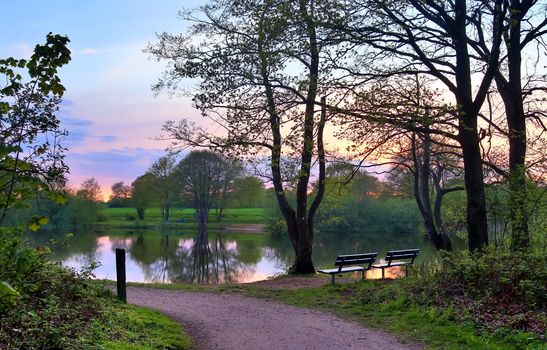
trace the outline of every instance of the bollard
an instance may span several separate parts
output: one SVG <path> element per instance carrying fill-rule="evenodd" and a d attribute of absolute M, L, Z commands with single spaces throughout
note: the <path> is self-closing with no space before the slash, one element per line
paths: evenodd
<path fill-rule="evenodd" d="M 125 249 L 116 248 L 116 263 L 117 285 L 117 294 L 119 299 L 125 303 L 127 302 L 126 291 L 126 281 L 125 258 Z"/>

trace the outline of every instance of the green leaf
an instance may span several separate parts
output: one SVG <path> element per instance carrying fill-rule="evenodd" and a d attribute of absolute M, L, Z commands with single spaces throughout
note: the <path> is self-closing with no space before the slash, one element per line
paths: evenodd
<path fill-rule="evenodd" d="M 29 224 L 29 229 L 33 231 L 34 232 L 35 232 L 40 228 L 40 224 L 39 226 L 38 224 L 33 222 L 34 223 Z"/>
<path fill-rule="evenodd" d="M 47 224 L 49 221 L 48 217 L 44 216 L 39 216 L 41 217 L 37 217 L 33 218 L 29 224 L 29 229 L 35 232 L 36 231 L 42 226 Z"/>
<path fill-rule="evenodd" d="M 54 197 L 55 204 L 56 203 L 60 205 L 63 205 L 67 203 L 67 198 L 63 195 L 59 193 L 57 193 Z"/>
<path fill-rule="evenodd" d="M 19 294 L 8 282 L 4 281 L 3 280 L 0 284 L 0 297 L 6 297 L 6 296 L 10 297 L 14 297 L 19 295 Z"/>

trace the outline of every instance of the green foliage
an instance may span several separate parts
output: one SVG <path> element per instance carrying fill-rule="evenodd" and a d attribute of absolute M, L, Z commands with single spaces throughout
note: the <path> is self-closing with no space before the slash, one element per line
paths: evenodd
<path fill-rule="evenodd" d="M 34 221 L 38 218 L 45 217 L 49 219 L 47 223 L 42 222 L 40 229 L 48 231 L 59 230 L 71 230 L 90 227 L 94 222 L 99 221 L 100 211 L 102 205 L 99 203 L 68 194 L 65 197 L 66 203 L 60 204 L 48 198 L 37 198 L 28 202 L 28 209 L 13 211 L 8 218 L 10 223 L 14 225 L 22 224 L 30 220 Z"/>
<path fill-rule="evenodd" d="M 315 226 L 319 235 L 324 234 L 357 233 L 363 231 L 364 226 L 370 231 L 396 233 L 396 235 L 415 233 L 419 225 L 419 213 L 415 203 L 411 198 L 385 197 L 385 184 L 375 177 L 364 172 L 357 172 L 348 183 L 349 173 L 353 170 L 353 166 L 342 164 L 330 165 L 326 172 L 332 175 L 327 178 L 325 186 L 325 197 L 316 215 Z"/>
<path fill-rule="evenodd" d="M 30 60 L 9 58 L 0 60 L 0 187 L 0 223 L 13 208 L 23 208 L 28 204 L 27 200 L 34 197 L 39 193 L 55 197 L 51 184 L 61 184 L 65 182 L 66 167 L 63 153 L 64 149 L 59 142 L 66 133 L 59 129 L 59 121 L 55 115 L 65 90 L 57 74 L 58 68 L 70 62 L 70 52 L 66 46 L 69 41 L 65 36 L 47 34 L 45 44 L 36 46 Z"/>
<path fill-rule="evenodd" d="M 102 286 L 90 280 L 91 271 L 96 266 L 92 265 L 79 272 L 64 268 L 51 260 L 49 247 L 32 248 L 21 239 L 19 230 L 1 228 L 0 233 L 0 280 L 5 281 L 0 284 L 0 342 L 2 348 L 33 349 L 141 349 L 159 348 L 166 349 L 186 349 L 190 347 L 188 338 L 183 334 L 180 326 L 160 314 L 134 307 L 119 304 Z"/>
<path fill-rule="evenodd" d="M 547 293 L 547 255 L 540 253 L 523 253 L 515 254 L 507 252 L 491 250 L 484 254 L 470 253 L 465 251 L 445 256 L 443 260 L 444 268 L 440 271 L 439 280 L 446 285 L 444 289 L 454 291 L 463 290 L 465 295 L 474 298 L 491 298 L 490 301 L 498 304 L 506 302 L 514 305 L 525 304 L 534 309 L 547 309 L 547 301 L 545 297 Z"/>
<path fill-rule="evenodd" d="M 490 249 L 482 254 L 464 251 L 455 253 L 444 253 L 441 268 L 422 272 L 419 278 L 410 281 L 407 289 L 415 302 L 424 305 L 453 309 L 456 317 L 463 320 L 471 320 L 482 328 L 494 331 L 504 327 L 511 335 L 518 331 L 532 332 L 541 337 L 547 325 L 545 314 L 547 307 L 546 293 L 547 279 L 547 256 L 540 252 L 521 253 L 517 255 L 504 251 Z"/>
<path fill-rule="evenodd" d="M 268 232 L 273 236 L 279 238 L 283 238 L 287 236 L 287 228 L 285 220 L 278 218 L 273 217 L 268 220 L 267 229 Z"/>
<path fill-rule="evenodd" d="M 135 180 L 131 185 L 131 205 L 136 208 L 139 215 L 139 219 L 144 219 L 145 209 L 159 205 L 159 198 L 154 175 L 150 173 L 146 173 Z"/>
<path fill-rule="evenodd" d="M 91 344 L 86 341 L 90 334 L 87 326 L 95 319 L 100 317 L 101 304 L 98 298 L 102 292 L 90 284 L 88 279 L 92 267 L 79 273 L 61 267 L 50 261 L 49 250 L 46 246 L 35 250 L 20 239 L 20 231 L 2 228 L 0 232 L 0 264 L 3 268 L 0 272 L 0 279 L 10 286 L 10 293 L 0 293 L 0 343 L 10 348 L 42 348 L 46 349 L 57 348 L 67 348 L 82 349 Z"/>
<path fill-rule="evenodd" d="M 352 198 L 342 199 L 338 199 L 333 203 L 328 197 L 325 201 L 325 206 L 321 208 L 317 215 L 316 226 L 318 232 L 325 234 L 336 232 L 344 232 L 349 233 L 362 231 L 364 227 L 372 231 L 396 233 L 398 235 L 402 235 L 414 233 L 418 228 L 420 223 L 417 208 L 413 200 L 400 198 L 382 199 L 371 197 L 366 197 L 360 201 L 356 201 Z"/>
<path fill-rule="evenodd" d="M 259 178 L 251 176 L 235 179 L 233 185 L 233 189 L 229 195 L 229 206 L 235 208 L 262 208 L 265 200 L 265 192 L 264 185 Z"/>
<path fill-rule="evenodd" d="M 235 181 L 242 177 L 243 171 L 242 164 L 238 161 L 225 157 L 220 154 L 205 150 L 201 151 L 194 150 L 177 164 L 176 179 L 180 186 L 183 200 L 188 205 L 195 208 L 200 224 L 206 224 L 208 221 L 208 214 L 211 209 L 223 210 L 229 199 L 229 193 L 233 191 Z M 221 216 L 217 216 L 217 221 L 220 221 Z"/>

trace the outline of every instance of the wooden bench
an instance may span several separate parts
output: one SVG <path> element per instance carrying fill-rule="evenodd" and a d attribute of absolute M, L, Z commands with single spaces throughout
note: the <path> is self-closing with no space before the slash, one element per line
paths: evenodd
<path fill-rule="evenodd" d="M 386 278 L 385 277 L 384 272 L 386 268 L 389 268 L 399 266 L 405 266 L 405 274 L 408 275 L 408 266 L 413 264 L 414 261 L 418 254 L 419 249 L 409 249 L 405 250 L 400 250 L 388 251 L 385 258 L 385 263 L 380 264 L 372 265 L 372 268 L 382 268 L 382 279 Z"/>
<path fill-rule="evenodd" d="M 335 278 L 337 274 L 348 272 L 354 272 L 361 271 L 363 281 L 365 278 L 365 271 L 370 269 L 376 258 L 377 253 L 365 253 L 363 254 L 339 255 L 336 259 L 335 264 L 333 264 L 339 268 L 318 270 L 318 272 L 331 275 L 332 277 L 332 285 L 336 284 L 335 283 Z"/>

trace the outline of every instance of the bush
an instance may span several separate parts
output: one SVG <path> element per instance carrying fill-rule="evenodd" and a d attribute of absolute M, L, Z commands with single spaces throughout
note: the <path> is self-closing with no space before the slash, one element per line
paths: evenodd
<path fill-rule="evenodd" d="M 394 199 L 379 199 L 372 197 L 367 197 L 359 201 L 355 201 L 351 198 L 347 198 L 343 200 L 331 201 L 327 200 L 324 206 L 320 206 L 316 221 L 316 228 L 319 234 L 325 234 L 347 232 L 359 233 L 363 231 L 365 227 L 367 231 L 385 232 L 394 233 L 398 235 L 406 235 L 416 232 L 420 224 L 416 203 L 411 200 L 398 198 Z"/>
<path fill-rule="evenodd" d="M 12 295 L 0 294 L 0 343 L 8 348 L 45 349 L 58 349 L 69 348 L 73 349 L 90 348 L 86 341 L 93 330 L 88 326 L 101 319 L 101 304 L 99 297 L 104 291 L 92 285 L 88 278 L 92 267 L 78 273 L 51 262 L 49 248 L 34 249 L 21 240 L 19 230 L 2 228 L 0 232 L 1 243 L 0 248 L 0 281 L 12 288 Z"/>
<path fill-rule="evenodd" d="M 502 328 L 515 331 L 533 332 L 542 337 L 547 325 L 545 314 L 547 307 L 547 256 L 539 252 L 524 252 L 516 254 L 491 249 L 483 253 L 470 253 L 466 251 L 454 253 L 443 253 L 441 268 L 423 271 L 419 277 L 409 281 L 409 292 L 417 303 L 453 308 L 461 319 L 470 318 L 475 322 L 491 331 Z"/>
<path fill-rule="evenodd" d="M 270 218 L 267 225 L 267 231 L 274 237 L 285 237 L 287 234 L 287 228 L 286 223 L 284 219 L 276 218 Z"/>
<path fill-rule="evenodd" d="M 483 254 L 464 251 L 456 254 L 446 254 L 443 260 L 444 268 L 440 271 L 439 280 L 446 285 L 443 289 L 456 291 L 462 290 L 470 297 L 477 299 L 487 297 L 497 304 L 527 304 L 530 308 L 546 310 L 547 304 L 547 289 L 547 255 L 531 252 L 523 252 L 516 254 L 506 252 L 492 251 Z"/>

